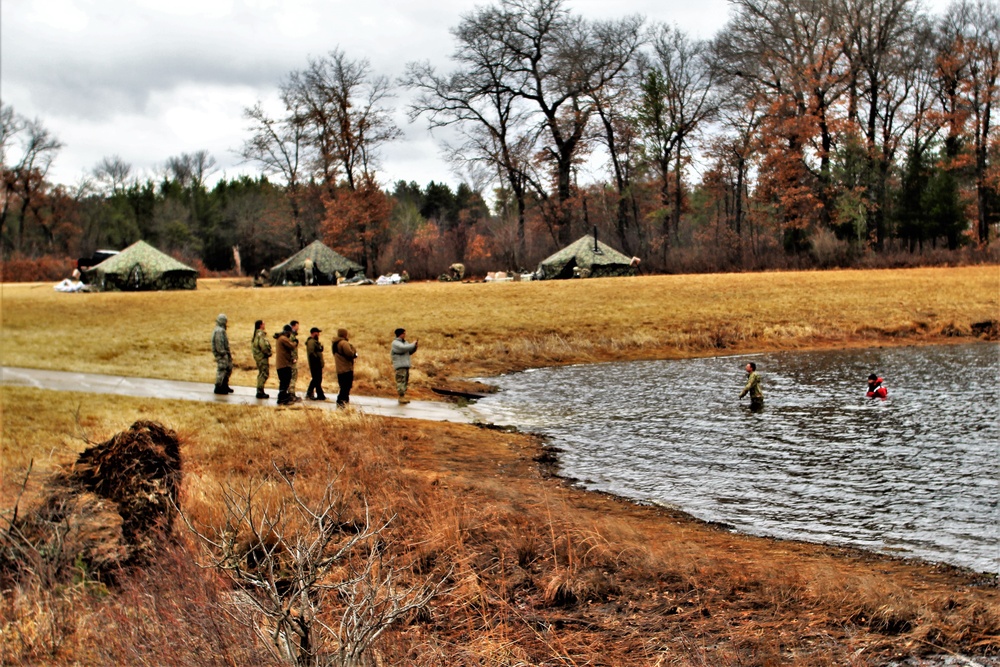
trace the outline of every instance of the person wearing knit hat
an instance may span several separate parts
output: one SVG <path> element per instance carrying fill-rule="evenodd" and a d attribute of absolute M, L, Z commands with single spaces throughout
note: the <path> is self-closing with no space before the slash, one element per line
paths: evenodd
<path fill-rule="evenodd" d="M 229 394 L 235 392 L 229 385 L 229 380 L 233 369 L 233 365 L 227 331 L 227 316 L 219 313 L 211 340 L 212 350 L 217 366 L 216 380 L 214 390 L 214 394 Z"/>
<path fill-rule="evenodd" d="M 322 330 L 313 326 L 310 330 L 310 337 L 306 340 L 307 358 L 310 371 L 311 380 L 307 390 L 306 397 L 307 400 L 325 401 L 326 397 L 322 387 L 323 373 L 325 362 L 323 355 L 323 346 L 319 339 L 319 335 Z"/>

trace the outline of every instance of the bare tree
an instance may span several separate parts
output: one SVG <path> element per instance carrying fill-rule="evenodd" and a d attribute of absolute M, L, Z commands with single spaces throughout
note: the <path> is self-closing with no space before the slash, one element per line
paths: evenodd
<path fill-rule="evenodd" d="M 622 74 L 641 42 L 641 17 L 630 17 L 616 21 L 590 22 L 570 13 L 564 0 L 501 0 L 497 5 L 475 9 L 463 18 L 458 31 L 484 36 L 493 45 L 488 52 L 499 56 L 495 61 L 500 67 L 500 83 L 508 94 L 527 103 L 545 140 L 539 159 L 549 166 L 555 186 L 554 198 L 550 198 L 547 182 L 529 177 L 527 182 L 541 200 L 551 202 L 547 221 L 558 241 L 563 242 L 570 240 L 572 216 L 569 206 L 573 193 L 573 172 L 576 160 L 581 156 L 594 109 L 593 94 Z"/>
<path fill-rule="evenodd" d="M 683 170 L 685 150 L 696 132 L 716 114 L 718 104 L 715 92 L 717 72 L 711 65 L 709 43 L 691 39 L 679 29 L 661 25 L 655 28 L 652 41 L 654 56 L 643 68 L 642 95 L 639 108 L 639 121 L 643 131 L 647 153 L 657 167 L 661 180 L 661 199 L 663 207 L 672 211 L 669 217 L 664 216 L 663 240 L 665 251 L 669 246 L 670 230 L 677 237 L 683 202 Z M 669 181 L 673 175 L 673 188 Z"/>
<path fill-rule="evenodd" d="M 427 115 L 431 128 L 455 126 L 462 139 L 461 145 L 445 147 L 452 164 L 483 165 L 482 173 L 495 174 L 491 179 L 512 196 L 501 193 L 500 200 L 504 204 L 512 198 L 515 206 L 517 247 L 515 265 L 521 266 L 526 256 L 525 221 L 528 175 L 538 130 L 527 124 L 528 113 L 519 99 L 505 82 L 510 54 L 503 43 L 495 41 L 482 25 L 473 21 L 465 21 L 452 31 L 459 43 L 453 58 L 461 68 L 447 76 L 438 75 L 428 63 L 410 63 L 402 82 L 419 93 L 409 109 L 411 121 L 423 113 Z"/>
<path fill-rule="evenodd" d="M 5 247 L 18 252 L 24 248 L 25 231 L 28 225 L 28 213 L 35 204 L 35 199 L 44 187 L 48 171 L 55 157 L 63 145 L 38 119 L 28 120 L 15 113 L 11 107 L 0 104 L 0 156 L 4 160 L 0 165 L 0 235 Z M 11 205 L 16 199 L 20 204 L 16 213 L 17 233 L 12 241 L 4 233 L 10 221 Z M 15 160 L 11 163 L 6 162 L 13 147 L 17 152 Z"/>
<path fill-rule="evenodd" d="M 726 74 L 752 81 L 771 108 L 766 120 L 764 142 L 770 147 L 762 174 L 783 210 L 787 244 L 790 248 L 801 249 L 805 228 L 816 218 L 820 224 L 829 224 L 832 199 L 832 156 L 838 137 L 838 116 L 841 101 L 850 83 L 850 70 L 844 53 L 842 36 L 837 29 L 846 16 L 842 0 L 732 0 L 734 9 L 729 23 L 715 40 L 717 62 Z"/>
<path fill-rule="evenodd" d="M 132 171 L 132 165 L 124 161 L 119 155 L 115 154 L 101 159 L 92 171 L 94 177 L 110 194 L 115 195 L 121 194 L 125 189 Z"/>
<path fill-rule="evenodd" d="M 736 76 L 720 82 L 720 102 L 717 118 L 721 126 L 722 131 L 715 141 L 716 151 L 722 161 L 730 166 L 734 176 L 733 191 L 732 227 L 737 239 L 737 251 L 742 257 L 744 232 L 750 173 L 758 153 L 758 133 L 766 108 L 752 83 Z M 753 241 L 753 228 L 747 229 L 752 249 L 755 253 L 757 249 Z"/>
<path fill-rule="evenodd" d="M 212 565 L 228 575 L 242 591 L 233 597 L 235 618 L 249 624 L 269 644 L 275 656 L 293 665 L 359 667 L 371 664 L 371 650 L 378 638 L 397 621 L 426 606 L 440 588 L 444 579 L 435 584 L 423 583 L 407 586 L 400 584 L 400 571 L 388 556 L 384 542 L 388 520 L 373 526 L 366 506 L 363 521 L 349 520 L 331 479 L 317 502 L 309 502 L 299 494 L 293 480 L 275 466 L 272 481 L 252 481 L 240 488 L 223 488 L 224 524 L 209 530 L 195 526 L 189 517 L 182 515 L 188 526 L 209 550 Z M 286 493 L 276 501 L 274 496 L 283 486 Z"/>
<path fill-rule="evenodd" d="M 881 248 L 885 233 L 884 222 L 888 201 L 889 181 L 902 140 L 918 116 L 907 112 L 915 86 L 919 85 L 919 72 L 925 68 L 924 59 L 926 53 L 920 39 L 923 17 L 917 13 L 915 0 L 846 0 L 845 7 L 847 20 L 843 23 L 845 52 L 850 62 L 848 117 L 860 131 L 865 181 L 859 185 L 866 190 L 866 238 L 876 248 Z"/>
<path fill-rule="evenodd" d="M 244 143 L 240 153 L 244 160 L 258 163 L 266 174 L 277 174 L 283 179 L 291 210 L 297 244 L 300 248 L 306 245 L 301 219 L 302 175 L 307 136 L 304 115 L 296 100 L 282 93 L 286 114 L 280 118 L 273 118 L 267 114 L 259 101 L 255 106 L 244 109 L 244 116 L 250 123 L 251 138 Z"/>
<path fill-rule="evenodd" d="M 180 185 L 184 189 L 191 187 L 196 190 L 203 188 L 207 177 L 213 172 L 217 161 L 204 150 L 200 150 L 193 153 L 183 153 L 179 156 L 169 157 L 166 162 L 166 168 L 168 172 Z"/>
<path fill-rule="evenodd" d="M 597 139 L 607 150 L 610 168 L 616 191 L 615 225 L 619 242 L 626 253 L 632 254 L 631 231 L 636 231 L 640 253 L 645 253 L 645 236 L 639 221 L 639 210 L 633 187 L 633 178 L 637 170 L 641 145 L 641 130 L 637 119 L 638 91 L 641 87 L 641 77 L 638 69 L 634 68 L 594 94 L 595 110 L 600 123 L 595 135 Z"/>
<path fill-rule="evenodd" d="M 972 124 L 972 139 L 977 207 L 977 238 L 980 244 L 988 244 L 991 225 L 996 221 L 991 204 L 997 188 L 989 183 L 989 161 L 991 144 L 995 139 L 996 129 L 993 122 L 993 107 L 1000 102 L 1000 87 L 997 82 L 1000 77 L 1000 9 L 995 2 L 984 0 L 964 0 L 961 4 L 967 5 L 968 22 L 965 28 L 964 43 L 968 73 L 965 96 Z"/>
<path fill-rule="evenodd" d="M 399 136 L 400 132 L 391 119 L 392 109 L 386 105 L 392 97 L 392 88 L 387 77 L 373 74 L 368 59 L 351 60 L 341 49 L 335 49 L 326 56 L 310 60 L 306 70 L 292 72 L 282 87 L 282 97 L 294 123 L 302 125 L 311 148 L 316 169 L 332 196 L 340 178 L 345 179 L 348 188 L 353 191 L 365 184 L 374 182 L 381 146 Z"/>

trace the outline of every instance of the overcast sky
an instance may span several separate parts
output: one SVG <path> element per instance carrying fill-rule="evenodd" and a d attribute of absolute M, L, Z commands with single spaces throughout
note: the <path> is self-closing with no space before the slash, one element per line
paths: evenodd
<path fill-rule="evenodd" d="M 104 156 L 119 155 L 142 175 L 153 175 L 172 156 L 206 149 L 217 161 L 217 176 L 257 172 L 234 154 L 248 135 L 241 111 L 259 100 L 274 104 L 278 83 L 291 71 L 304 68 L 309 57 L 322 55 L 339 46 L 351 59 L 369 58 L 374 73 L 397 79 L 407 62 L 428 60 L 445 71 L 455 44 L 449 31 L 473 7 L 491 3 L 472 0 L 434 0 L 422 3 L 379 0 L 17 0 L 1 0 L 0 5 L 0 98 L 21 115 L 41 120 L 64 144 L 49 174 L 54 183 L 76 184 Z M 588 18 L 611 18 L 636 13 L 650 21 L 674 24 L 696 37 L 710 38 L 727 21 L 728 0 L 568 0 L 570 8 Z M 440 138 L 431 135 L 423 118 L 409 124 L 405 115 L 405 91 L 398 91 L 398 123 L 405 136 L 384 149 L 381 180 L 386 184 L 402 179 L 423 185 L 432 180 L 457 184 L 460 180 L 440 158 Z"/>

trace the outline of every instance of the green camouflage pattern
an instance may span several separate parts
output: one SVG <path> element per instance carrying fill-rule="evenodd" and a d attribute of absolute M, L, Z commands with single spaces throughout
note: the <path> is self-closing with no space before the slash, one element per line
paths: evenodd
<path fill-rule="evenodd" d="M 270 281 L 273 286 L 289 284 L 297 284 L 301 285 L 305 283 L 305 262 L 307 258 L 313 259 L 314 267 L 314 284 L 335 284 L 335 275 L 338 271 L 343 278 L 349 278 L 355 274 L 363 272 L 363 267 L 337 253 L 318 240 L 316 240 L 283 262 L 273 267 L 270 272 Z"/>
<path fill-rule="evenodd" d="M 539 265 L 537 275 L 542 279 L 551 279 L 572 278 L 575 267 L 588 271 L 591 277 L 623 276 L 635 274 L 635 268 L 631 266 L 631 258 L 600 241 L 595 241 L 593 236 L 587 235 L 545 259 Z M 598 249 L 595 253 L 595 242 Z"/>
<path fill-rule="evenodd" d="M 102 291 L 128 291 L 196 289 L 198 271 L 174 259 L 145 242 L 140 240 L 113 256 L 84 272 L 83 281 Z"/>

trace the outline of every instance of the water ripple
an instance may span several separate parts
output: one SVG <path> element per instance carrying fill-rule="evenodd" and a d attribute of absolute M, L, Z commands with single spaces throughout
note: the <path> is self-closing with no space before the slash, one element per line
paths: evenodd
<path fill-rule="evenodd" d="M 766 408 L 753 414 L 735 398 L 745 379 L 743 358 L 598 364 L 545 369 L 490 379 L 503 391 L 479 402 L 475 408 L 488 420 L 550 435 L 561 449 L 560 473 L 593 488 L 636 499 L 678 507 L 700 518 L 729 524 L 748 533 L 840 544 L 939 561 L 996 573 L 1000 567 L 1000 345 L 979 345 L 771 354 L 754 356 L 764 380 Z M 891 395 L 885 402 L 864 398 L 865 379 L 871 371 L 884 376 Z"/>

